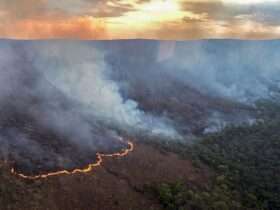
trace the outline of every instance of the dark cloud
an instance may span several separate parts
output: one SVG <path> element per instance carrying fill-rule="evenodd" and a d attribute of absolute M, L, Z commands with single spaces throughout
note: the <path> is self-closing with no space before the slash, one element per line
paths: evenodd
<path fill-rule="evenodd" d="M 195 13 L 203 13 L 214 14 L 219 13 L 223 10 L 225 9 L 223 3 L 219 1 L 208 1 L 210 2 L 204 1 L 186 1 L 181 3 L 182 10 L 191 11 Z"/>
<path fill-rule="evenodd" d="M 268 25 L 280 25 L 280 10 L 279 3 L 263 3 L 255 5 L 247 6 L 238 8 L 240 12 L 238 13 L 246 17 L 250 20 L 262 23 Z"/>
<path fill-rule="evenodd" d="M 59 1 L 55 0 L 49 0 L 48 3 L 50 8 L 58 9 L 62 10 L 66 13 L 72 13 L 72 15 L 90 15 L 96 17 L 116 17 L 121 16 L 130 11 L 131 11 L 135 10 L 132 4 L 124 3 L 119 0 L 113 0 L 109 1 L 105 0 L 63 0 Z"/>
<path fill-rule="evenodd" d="M 15 19 L 20 19 L 32 17 L 36 17 L 40 15 L 44 15 L 47 11 L 46 10 L 46 4 L 44 0 L 1 0 L 0 3 L 0 11 L 4 11 L 6 15 L 6 18 Z"/>
<path fill-rule="evenodd" d="M 90 15 L 96 17 L 114 17 L 121 16 L 130 11 L 135 10 L 133 5 L 127 3 L 123 3 L 119 0 L 103 1 L 105 0 L 59 0 L 61 1 L 53 0 L 0 0 L 0 11 L 5 11 L 5 18 L 10 20 L 19 19 L 30 19 L 59 18 Z"/>
<path fill-rule="evenodd" d="M 118 17 L 123 15 L 128 12 L 135 11 L 135 9 L 133 5 L 127 3 L 123 3 L 118 0 L 113 0 L 115 1 L 110 1 L 110 3 L 108 3 L 105 1 L 100 1 L 93 6 L 88 13 L 90 15 L 97 17 Z M 88 2 L 92 2 L 89 0 L 88 0 Z"/>
<path fill-rule="evenodd" d="M 181 3 L 182 9 L 186 11 L 190 11 L 196 14 L 204 13 L 208 13 L 209 18 L 218 21 L 231 21 L 237 18 L 245 20 L 249 20 L 269 25 L 280 25 L 280 9 L 279 4 L 280 2 L 268 3 L 243 4 L 231 3 L 226 3 L 216 0 L 218 1 L 186 1 Z"/>

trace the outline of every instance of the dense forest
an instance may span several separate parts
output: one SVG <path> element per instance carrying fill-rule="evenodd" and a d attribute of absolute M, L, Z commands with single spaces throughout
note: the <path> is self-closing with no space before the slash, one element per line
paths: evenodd
<path fill-rule="evenodd" d="M 205 136 L 191 144 L 157 141 L 147 143 L 164 152 L 170 152 L 178 154 L 180 158 L 191 160 L 198 171 L 203 168 L 209 171 L 210 177 L 206 183 L 192 183 L 185 180 L 179 180 L 170 182 L 152 183 L 144 186 L 143 191 L 144 196 L 154 199 L 166 210 L 266 210 L 276 210 L 280 208 L 280 114 L 279 116 L 280 106 L 277 102 L 261 101 L 257 103 L 259 119 L 254 125 L 244 125 L 228 127 L 222 131 Z M 45 199 L 50 188 L 47 183 L 40 181 L 32 182 L 25 182 L 10 175 L 8 171 L 9 169 L 2 165 L 0 173 L 0 204 L 8 209 L 16 209 L 19 203 L 23 203 L 20 197 L 24 197 L 24 203 L 29 204 L 26 208 L 22 206 L 23 210 L 31 206 L 40 209 L 43 201 L 48 202 Z M 30 193 L 22 196 L 23 190 Z M 45 202 L 45 206 L 49 205 Z"/>
<path fill-rule="evenodd" d="M 195 142 L 190 144 L 159 141 L 150 142 L 146 143 L 164 152 L 170 152 L 178 154 L 180 158 L 192 161 L 197 170 L 206 169 L 210 175 L 206 183 L 194 183 L 184 180 L 151 183 L 143 186 L 143 196 L 156 200 L 164 210 L 275 210 L 280 209 L 280 119 L 279 110 L 280 112 L 280 104 L 266 101 L 257 102 L 257 107 L 260 119 L 253 125 L 244 125 L 228 127 L 222 131 L 204 136 Z M 35 182 L 23 182 L 10 174 L 7 167 L 2 165 L 0 173 L 0 204 L 8 209 L 17 209 L 20 203 L 25 203 L 27 207 L 21 206 L 22 209 L 27 209 L 31 206 L 37 209 L 42 209 L 42 202 L 46 201 L 43 206 L 49 206 L 46 199 L 47 193 L 51 188 L 50 181 L 44 182 L 39 180 Z M 25 196 L 21 196 L 23 192 L 29 192 Z"/>
<path fill-rule="evenodd" d="M 197 209 L 225 210 L 230 209 L 244 209 L 273 210 L 280 209 L 280 126 L 280 119 L 279 115 L 280 107 L 278 103 L 269 101 L 261 101 L 257 103 L 257 108 L 261 119 L 255 125 L 246 125 L 234 127 L 229 127 L 220 132 L 203 137 L 199 142 L 190 146 L 178 145 L 172 147 L 172 150 L 180 154 L 182 158 L 192 158 L 193 163 L 198 167 L 209 167 L 213 174 L 209 183 L 205 186 L 194 186 L 180 181 L 173 183 L 165 183 L 152 185 L 147 187 L 147 191 L 157 197 L 165 209 L 170 210 Z M 160 145 L 167 150 L 171 148 L 167 145 Z"/>

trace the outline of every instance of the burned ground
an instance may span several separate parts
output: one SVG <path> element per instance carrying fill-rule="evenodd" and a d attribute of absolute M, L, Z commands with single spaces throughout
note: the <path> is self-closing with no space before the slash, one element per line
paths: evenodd
<path fill-rule="evenodd" d="M 240 59 L 239 50 L 231 41 L 225 42 L 205 41 L 194 43 L 177 43 L 179 51 L 174 54 L 175 61 L 158 61 L 158 48 L 161 43 L 156 41 L 132 40 L 111 42 L 76 42 L 73 47 L 69 42 L 52 41 L 40 42 L 1 41 L 0 58 L 1 77 L 0 106 L 0 156 L 1 160 L 0 181 L 0 205 L 7 209 L 79 209 L 114 210 L 173 209 L 161 202 L 162 188 L 158 189 L 159 197 L 150 192 L 151 187 L 163 183 L 175 183 L 179 181 L 189 188 L 182 191 L 203 189 L 206 193 L 216 184 L 213 179 L 220 178 L 215 169 L 200 161 L 198 167 L 189 146 L 198 143 L 206 134 L 223 130 L 225 126 L 239 125 L 256 123 L 260 113 L 252 99 L 266 97 L 275 97 L 280 92 L 272 75 L 262 74 L 246 78 L 247 74 L 245 70 L 258 74 L 260 64 Z M 45 179 L 31 180 L 20 179 L 9 172 L 12 167 L 25 174 L 34 175 L 58 170 L 80 168 L 96 161 L 96 154 L 118 152 L 127 147 L 126 143 L 118 141 L 122 136 L 124 141 L 132 139 L 136 149 L 126 157 L 104 158 L 103 165 L 87 173 L 56 176 Z M 206 59 L 201 55 L 202 60 L 196 60 L 193 66 L 183 60 L 182 68 L 186 67 L 185 72 L 179 74 L 176 61 L 184 51 L 197 50 L 207 54 Z M 224 60 L 226 65 L 231 63 L 226 56 L 218 61 L 219 56 L 231 55 L 233 49 L 241 66 L 229 68 L 222 74 Z M 204 64 L 212 60 L 214 65 L 205 76 L 217 73 L 208 84 L 204 83 Z M 219 194 L 217 200 L 219 209 L 224 190 L 229 190 L 223 184 L 212 192 Z M 92 62 L 93 57 L 86 54 L 101 48 L 103 55 Z M 173 195 L 169 195 L 169 188 L 164 188 L 168 202 L 173 205 Z M 207 154 L 202 158 L 207 159 L 208 148 L 200 147 L 201 151 Z M 211 153 L 215 164 L 221 159 Z M 192 196 L 199 201 L 201 197 L 191 191 Z M 239 129 L 232 135 L 239 139 Z M 210 147 L 210 152 L 217 147 L 215 142 Z M 60 72 L 61 81 L 52 81 L 58 76 Z M 243 42 L 235 44 L 247 49 Z M 269 46 L 265 55 L 269 58 Z M 179 145 L 179 151 L 172 148 Z M 232 70 L 236 70 L 236 74 L 231 75 Z M 85 82 L 85 88 L 79 85 Z M 254 200 L 256 196 L 248 195 Z M 224 139 L 232 138 L 231 134 Z M 262 42 L 258 47 L 266 45 Z M 256 54 L 258 59 L 262 54 Z M 93 92 L 94 98 L 89 97 Z M 266 84 L 273 84 L 266 88 Z M 214 166 L 223 168 L 223 165 Z M 222 147 L 220 153 L 224 154 Z M 82 66 L 86 71 L 81 71 Z"/>
<path fill-rule="evenodd" d="M 105 158 L 104 164 L 88 174 L 78 174 L 74 175 L 53 177 L 45 180 L 29 181 L 19 179 L 10 175 L 6 168 L 1 168 L 2 173 L 0 184 L 2 188 L 1 195 L 2 199 L 9 199 L 10 203 L 6 203 L 7 208 L 14 209 L 74 209 L 120 210 L 127 209 L 137 209 L 141 210 L 146 209 L 161 209 L 157 199 L 145 193 L 145 187 L 150 184 L 180 180 L 190 183 L 202 185 L 208 182 L 209 172 L 193 167 L 191 161 L 182 159 L 173 153 L 163 153 L 153 147 L 143 144 L 135 144 L 135 151 L 126 157 L 113 159 Z M 5 192 L 4 186 L 11 189 Z M 13 198 L 7 198 L 11 192 Z M 10 202 L 14 199 L 17 202 Z M 5 193 L 7 197 L 2 197 Z"/>

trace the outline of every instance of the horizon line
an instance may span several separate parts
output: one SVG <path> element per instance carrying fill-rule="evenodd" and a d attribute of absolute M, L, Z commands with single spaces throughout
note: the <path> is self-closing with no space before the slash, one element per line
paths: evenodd
<path fill-rule="evenodd" d="M 217 41 L 221 40 L 236 41 L 280 41 L 280 37 L 278 38 L 271 38 L 255 39 L 235 38 L 213 38 L 185 39 L 165 39 L 145 38 L 130 38 L 110 39 L 89 39 L 69 38 L 49 38 L 43 39 L 39 38 L 33 39 L 10 38 L 0 37 L 0 41 L 64 41 L 83 42 L 94 41 L 98 42 L 98 41 L 102 42 L 109 41 L 107 42 L 114 41 L 164 41 L 168 42 L 173 41 L 178 42 L 197 41 Z"/>

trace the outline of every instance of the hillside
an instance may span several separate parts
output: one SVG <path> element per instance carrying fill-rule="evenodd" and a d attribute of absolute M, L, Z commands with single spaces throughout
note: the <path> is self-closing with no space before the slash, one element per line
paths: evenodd
<path fill-rule="evenodd" d="M 0 159 L 1 163 L 0 176 L 0 205 L 6 209 L 71 209 L 122 210 L 165 209 L 169 210 L 194 209 L 240 209 L 244 210 L 263 209 L 273 210 L 279 208 L 279 179 L 278 173 L 279 147 L 278 131 L 279 123 L 279 63 L 276 52 L 280 45 L 279 41 L 206 40 L 181 42 L 169 41 L 138 40 L 102 41 L 22 41 L 0 40 Z M 24 176 L 30 177 L 48 173 L 58 174 L 44 179 L 23 179 Z M 71 175 L 72 170 L 79 172 Z M 128 148 L 130 142 L 134 148 Z"/>

